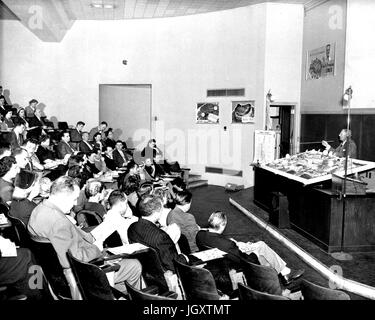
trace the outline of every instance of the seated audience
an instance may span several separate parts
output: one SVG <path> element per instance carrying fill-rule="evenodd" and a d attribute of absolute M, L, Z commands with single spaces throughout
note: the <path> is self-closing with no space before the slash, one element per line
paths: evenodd
<path fill-rule="evenodd" d="M 134 216 L 132 211 L 128 204 L 126 195 L 122 192 L 118 190 L 113 190 L 110 194 L 108 198 L 110 209 L 104 216 L 104 220 L 100 227 L 103 231 L 100 232 L 105 235 L 100 239 L 98 239 L 99 244 L 103 242 L 107 236 L 111 235 L 115 231 L 117 231 L 124 245 L 125 244 L 129 244 L 128 235 L 128 229 L 130 225 L 138 220 L 138 218 Z"/>
<path fill-rule="evenodd" d="M 94 148 L 100 150 L 100 152 L 103 152 L 104 150 L 105 145 L 102 140 L 102 136 L 101 133 L 97 132 L 98 133 L 94 134 L 93 144 Z"/>
<path fill-rule="evenodd" d="M 50 161 L 54 161 L 56 160 L 56 156 L 51 147 L 51 140 L 49 136 L 45 135 L 40 138 L 40 143 L 37 148 L 36 152 L 35 152 L 39 160 L 42 164 L 48 163 Z"/>
<path fill-rule="evenodd" d="M 170 211 L 167 217 L 167 225 L 175 223 L 180 227 L 182 233 L 188 240 L 191 252 L 199 251 L 195 241 L 196 236 L 200 228 L 197 224 L 194 215 L 188 212 L 191 206 L 192 194 L 188 191 L 176 191 L 175 194 L 175 201 L 176 205 L 174 209 Z"/>
<path fill-rule="evenodd" d="M 134 212 L 136 207 L 139 197 L 138 199 L 138 194 L 137 192 L 140 186 L 140 180 L 134 175 L 130 175 L 122 184 L 120 190 L 126 194 L 128 202 Z"/>
<path fill-rule="evenodd" d="M 93 211 L 100 215 L 103 218 L 106 213 L 105 205 L 102 204 L 105 198 L 105 189 L 104 184 L 96 180 L 89 180 L 86 185 L 85 188 L 86 198 L 87 196 L 88 201 L 84 203 L 83 208 L 84 210 L 88 210 Z"/>
<path fill-rule="evenodd" d="M 3 120 L 0 124 L 0 129 L 4 131 L 8 131 L 12 130 L 15 126 L 13 121 L 12 118 L 13 113 L 12 110 L 8 110 L 4 115 L 4 119 Z"/>
<path fill-rule="evenodd" d="M 104 148 L 104 159 L 106 166 L 109 170 L 115 171 L 117 167 L 116 168 L 116 164 L 113 158 L 113 150 L 112 146 L 108 145 L 107 144 Z"/>
<path fill-rule="evenodd" d="M 77 152 L 72 146 L 70 143 L 70 134 L 68 131 L 64 131 L 62 134 L 61 139 L 57 146 L 57 155 L 59 159 L 66 159 Z"/>
<path fill-rule="evenodd" d="M 36 205 L 33 201 L 34 198 L 39 195 L 40 191 L 40 185 L 37 180 L 37 176 L 35 173 L 27 171 L 23 171 L 15 177 L 13 197 L 10 207 L 9 213 L 10 215 L 19 219 L 27 226 L 30 216 L 32 212 Z"/>
<path fill-rule="evenodd" d="M 26 118 L 26 113 L 24 108 L 20 108 L 17 112 L 17 121 L 20 121 L 24 123 L 26 128 L 26 130 L 28 130 L 30 126 L 29 125 L 28 120 Z"/>
<path fill-rule="evenodd" d="M 32 213 L 28 225 L 28 229 L 32 237 L 35 241 L 48 242 L 53 245 L 68 281 L 70 284 L 71 278 L 71 271 L 69 263 L 66 256 L 67 251 L 70 250 L 73 256 L 81 261 L 88 262 L 102 256 L 100 249 L 94 244 L 94 237 L 89 233 L 83 231 L 71 222 L 67 216 L 77 199 L 80 191 L 77 183 L 73 178 L 64 176 L 59 178 L 53 182 L 49 199 L 45 200 L 36 207 Z M 141 265 L 137 259 L 122 259 L 118 262 L 120 269 L 114 273 L 114 281 L 116 289 L 125 292 L 126 290 L 124 283 L 125 280 L 131 285 L 140 289 Z"/>
<path fill-rule="evenodd" d="M 139 200 L 138 207 L 138 211 L 142 217 L 138 221 L 131 224 L 128 230 L 128 236 L 130 243 L 141 243 L 147 246 L 154 248 L 158 254 L 163 267 L 166 271 L 169 270 L 175 273 L 175 269 L 173 263 L 173 258 L 184 263 L 188 263 L 186 259 L 183 255 L 178 254 L 175 244 L 172 240 L 168 233 L 159 228 L 156 224 L 158 221 L 163 210 L 162 200 L 158 197 L 153 195 L 146 195 Z"/>
<path fill-rule="evenodd" d="M 12 156 L 7 156 L 0 159 L 0 199 L 5 203 L 10 204 L 12 199 L 14 188 L 14 180 L 21 169 L 18 166 L 14 157 Z"/>
<path fill-rule="evenodd" d="M 15 247 L 15 244 L 8 239 L 3 238 L 0 234 L 0 286 L 7 286 L 12 293 L 13 296 L 20 295 L 25 295 L 27 299 L 33 301 L 45 299 L 49 299 L 50 297 L 46 291 L 47 285 L 43 280 L 42 288 L 31 288 L 29 283 L 35 283 L 35 273 L 29 271 L 37 265 L 32 253 L 28 248 L 16 248 L 16 256 L 10 257 L 2 256 L 3 252 L 7 252 L 9 246 Z"/>
<path fill-rule="evenodd" d="M 12 155 L 15 159 L 18 167 L 22 170 L 25 170 L 32 171 L 32 167 L 27 150 L 26 150 L 22 148 L 18 148 L 18 149 L 13 150 Z"/>
<path fill-rule="evenodd" d="M 83 132 L 82 135 L 82 140 L 79 144 L 79 150 L 82 152 L 86 154 L 90 153 L 94 148 L 93 144 L 89 141 L 89 133 L 87 132 Z"/>
<path fill-rule="evenodd" d="M 23 146 L 22 144 L 22 149 L 26 150 L 28 154 L 28 160 L 30 164 L 30 166 L 29 170 L 38 171 L 40 171 L 39 172 L 44 170 L 44 166 L 41 164 L 39 159 L 35 153 L 38 148 L 38 141 L 32 138 L 25 140 Z"/>
<path fill-rule="evenodd" d="M 3 118 L 4 118 L 5 114 L 7 113 L 9 109 L 11 109 L 7 104 L 4 96 L 0 96 L 0 117 Z"/>
<path fill-rule="evenodd" d="M 227 216 L 222 212 L 219 211 L 212 213 L 208 220 L 208 230 L 200 230 L 196 236 L 196 242 L 198 247 L 201 245 L 219 249 L 228 253 L 228 258 L 240 266 L 240 258 L 244 259 L 254 263 L 258 261 L 262 265 L 273 267 L 281 277 L 287 283 L 300 277 L 303 275 L 304 271 L 303 269 L 293 271 L 286 266 L 286 262 L 281 259 L 278 254 L 273 251 L 266 243 L 262 241 L 245 243 L 237 241 L 233 239 L 229 239 L 222 234 L 227 224 Z"/>
<path fill-rule="evenodd" d="M 28 118 L 32 118 L 34 115 L 34 113 L 39 102 L 35 99 L 33 99 L 29 101 L 29 105 L 25 108 L 26 113 L 26 117 Z"/>
<path fill-rule="evenodd" d="M 118 140 L 115 145 L 116 149 L 113 152 L 113 158 L 115 162 L 117 168 L 121 168 L 125 167 L 129 160 L 130 162 L 131 158 L 128 154 L 127 155 L 123 147 L 122 141 Z"/>
<path fill-rule="evenodd" d="M 99 126 L 91 129 L 89 135 L 89 139 L 90 141 L 94 141 L 94 135 L 99 132 L 102 136 L 103 139 L 105 139 L 105 131 L 108 126 L 107 122 L 103 121 L 102 121 Z"/>
<path fill-rule="evenodd" d="M 105 136 L 104 143 L 108 146 L 112 147 L 112 149 L 115 149 L 116 141 L 114 138 L 113 130 L 114 129 L 110 128 L 106 131 L 105 132 Z"/>
<path fill-rule="evenodd" d="M 160 180 L 161 176 L 166 174 L 162 167 L 158 164 L 155 163 L 152 159 L 148 158 L 146 158 L 144 167 L 145 177 L 146 181 L 156 181 Z"/>
<path fill-rule="evenodd" d="M 22 120 L 18 119 L 15 121 L 15 125 L 10 135 L 10 143 L 12 151 L 17 148 L 19 148 L 22 146 L 24 139 L 24 135 L 26 127 L 24 122 Z"/>
<path fill-rule="evenodd" d="M 75 128 L 70 132 L 71 139 L 71 143 L 76 150 L 80 150 L 79 147 L 80 143 L 82 140 L 82 131 L 85 124 L 83 121 L 78 121 Z"/>

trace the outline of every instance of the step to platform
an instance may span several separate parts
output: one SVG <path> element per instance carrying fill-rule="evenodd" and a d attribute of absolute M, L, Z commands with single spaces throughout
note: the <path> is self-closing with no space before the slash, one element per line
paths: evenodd
<path fill-rule="evenodd" d="M 190 182 L 188 184 L 187 189 L 191 189 L 199 187 L 206 186 L 208 185 L 208 180 L 196 180 L 198 181 Z"/>

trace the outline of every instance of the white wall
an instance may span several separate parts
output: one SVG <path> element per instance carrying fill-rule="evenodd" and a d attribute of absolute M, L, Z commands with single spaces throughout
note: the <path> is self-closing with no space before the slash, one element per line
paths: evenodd
<path fill-rule="evenodd" d="M 170 156 L 191 167 L 194 172 L 203 173 L 205 165 L 235 169 L 244 171 L 244 179 L 237 179 L 219 175 L 207 175 L 210 183 L 223 184 L 229 181 L 253 185 L 252 169 L 248 166 L 252 160 L 254 130 L 263 128 L 263 115 L 265 94 L 270 87 L 281 100 L 293 101 L 298 100 L 300 83 L 300 50 L 303 10 L 301 5 L 285 5 L 261 4 L 227 11 L 184 17 L 161 19 L 113 21 L 77 21 L 61 43 L 43 43 L 17 21 L 1 21 L 1 53 L 0 80 L 4 87 L 10 89 L 12 102 L 24 106 L 28 100 L 35 97 L 46 105 L 45 113 L 49 116 L 55 116 L 60 120 L 65 119 L 72 124 L 79 120 L 84 120 L 89 128 L 94 127 L 99 119 L 99 84 L 152 84 L 152 113 L 160 119 L 153 125 L 156 138 Z M 206 99 L 206 89 L 245 87 L 246 95 L 244 99 L 256 100 L 256 124 L 231 125 L 231 102 L 240 98 Z M 217 125 L 195 125 L 195 110 L 196 102 L 220 101 L 221 122 Z M 194 135 L 199 135 L 203 143 L 195 148 L 192 143 Z M 206 144 L 202 138 L 210 131 L 211 135 Z M 123 58 L 128 60 L 128 66 L 121 65 Z M 285 66 L 280 73 L 280 62 Z"/>
<path fill-rule="evenodd" d="M 342 96 L 344 91 L 345 49 L 346 23 L 346 14 L 347 12 L 346 1 L 340 0 L 332 0 L 307 12 L 304 23 L 303 59 L 302 70 L 303 68 L 301 99 L 301 113 L 343 113 L 342 102 Z M 305 76 L 308 51 L 327 45 L 329 43 L 336 43 L 336 48 L 335 52 L 336 60 L 335 76 L 323 78 L 316 80 L 306 80 Z"/>

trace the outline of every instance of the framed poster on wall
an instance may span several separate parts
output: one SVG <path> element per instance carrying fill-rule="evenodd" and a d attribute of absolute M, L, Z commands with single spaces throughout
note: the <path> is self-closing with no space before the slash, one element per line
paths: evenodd
<path fill-rule="evenodd" d="M 255 101 L 232 101 L 232 123 L 254 123 L 255 121 Z"/>
<path fill-rule="evenodd" d="M 219 123 L 220 108 L 218 102 L 203 102 L 201 103 L 197 103 L 196 110 L 196 123 L 199 124 L 215 124 Z"/>
<path fill-rule="evenodd" d="M 335 74 L 335 55 L 336 47 L 335 43 L 329 43 L 324 46 L 311 50 L 307 51 L 306 76 L 306 80 L 314 80 L 327 77 L 334 76 Z"/>

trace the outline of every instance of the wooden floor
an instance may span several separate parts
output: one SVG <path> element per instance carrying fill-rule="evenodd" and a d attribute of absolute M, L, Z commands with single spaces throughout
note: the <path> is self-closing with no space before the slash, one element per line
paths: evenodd
<path fill-rule="evenodd" d="M 304 268 L 306 279 L 323 286 L 328 287 L 329 285 L 328 280 L 319 273 L 304 262 L 293 252 L 278 241 L 240 212 L 229 203 L 230 197 L 239 203 L 254 214 L 268 222 L 268 214 L 253 204 L 252 198 L 253 196 L 251 188 L 239 192 L 231 193 L 226 192 L 223 187 L 213 186 L 207 186 L 192 190 L 193 196 L 193 200 L 190 212 L 195 215 L 198 224 L 202 227 L 207 226 L 207 220 L 210 214 L 216 210 L 221 210 L 228 214 L 228 226 L 224 233 L 228 236 L 241 241 L 254 241 L 263 240 L 284 259 L 290 268 Z M 335 269 L 342 268 L 344 278 L 352 279 L 368 285 L 375 286 L 375 276 L 374 271 L 375 263 L 375 254 L 363 253 L 357 253 L 353 255 L 353 261 L 347 262 L 337 261 L 323 251 L 318 247 L 295 232 L 289 229 L 281 231 L 284 235 L 326 265 Z M 352 299 L 364 299 L 362 297 L 349 293 Z"/>

